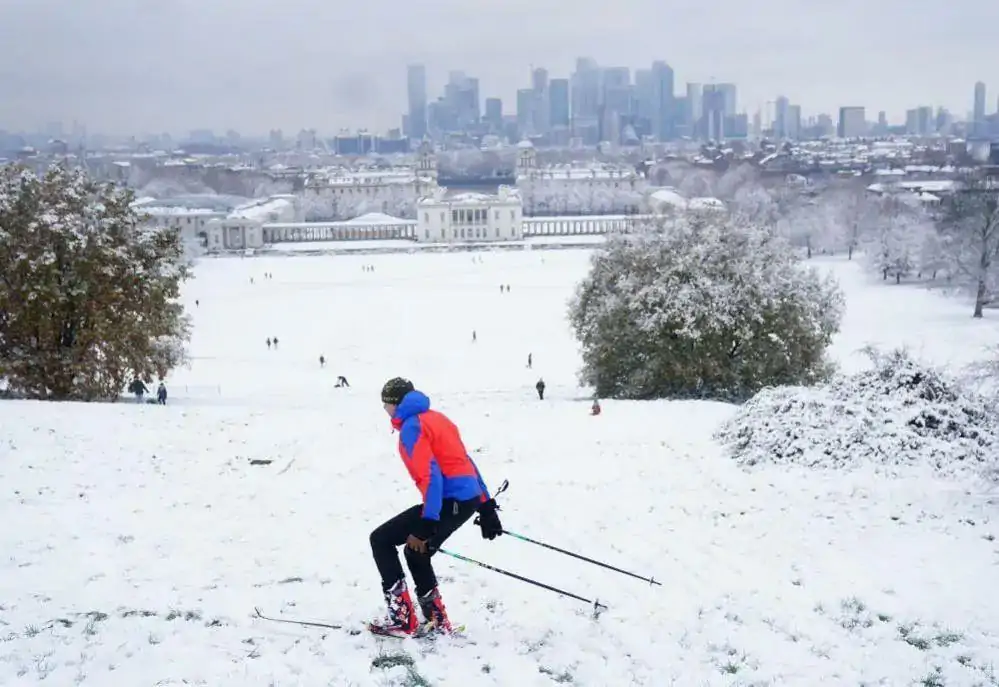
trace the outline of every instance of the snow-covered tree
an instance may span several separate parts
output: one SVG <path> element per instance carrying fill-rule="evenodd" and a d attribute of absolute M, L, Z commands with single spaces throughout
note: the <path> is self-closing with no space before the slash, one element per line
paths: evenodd
<path fill-rule="evenodd" d="M 973 317 L 982 318 L 984 307 L 994 302 L 999 286 L 999 187 L 983 180 L 967 179 L 960 190 L 944 202 L 940 226 L 941 231 L 946 238 L 947 253 L 955 269 L 955 277 L 959 287 L 970 292 L 975 298 Z"/>
<path fill-rule="evenodd" d="M 877 226 L 880 213 L 878 199 L 872 196 L 862 185 L 852 185 L 845 188 L 835 190 L 824 199 L 834 206 L 839 217 L 837 223 L 839 234 L 838 245 L 843 246 L 839 250 L 845 249 L 849 260 L 852 260 L 854 253 L 865 239 Z"/>
<path fill-rule="evenodd" d="M 177 299 L 181 283 L 190 276 L 179 234 L 175 228 L 149 226 L 131 205 L 134 194 L 111 184 L 96 184 L 81 171 L 52 166 L 42 177 L 16 166 L 0 167 L 0 376 L 10 391 L 35 398 L 91 400 L 116 397 L 135 376 L 149 382 L 183 362 L 183 345 L 189 334 L 189 324 Z"/>
<path fill-rule="evenodd" d="M 687 216 L 632 235 L 610 236 L 605 248 L 593 255 L 590 273 L 577 289 L 568 314 L 583 351 L 582 383 L 592 385 L 600 396 L 634 398 L 680 396 L 744 399 L 767 385 L 808 384 L 825 377 L 829 370 L 824 352 L 840 321 L 845 303 L 835 281 L 801 265 L 788 243 L 767 227 L 722 214 Z"/>
<path fill-rule="evenodd" d="M 866 236 L 864 241 L 865 255 L 869 266 L 880 273 L 885 281 L 892 275 L 899 284 L 901 279 L 919 271 L 925 247 L 928 237 L 936 231 L 929 218 L 919 209 L 908 205 L 891 196 L 880 200 L 879 207 L 880 212 L 876 228 Z"/>
<path fill-rule="evenodd" d="M 740 193 L 750 189 L 759 188 L 759 173 L 756 167 L 748 163 L 744 163 L 731 167 L 722 174 L 714 185 L 714 195 L 722 200 L 731 201 Z"/>

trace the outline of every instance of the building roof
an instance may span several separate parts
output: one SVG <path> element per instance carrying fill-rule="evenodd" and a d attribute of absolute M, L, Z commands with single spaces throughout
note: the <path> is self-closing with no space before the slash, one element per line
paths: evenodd
<path fill-rule="evenodd" d="M 348 220 L 343 224 L 358 225 L 376 225 L 397 224 L 407 221 L 387 214 L 376 212 L 372 212 Z"/>
<path fill-rule="evenodd" d="M 260 200 L 259 200 L 236 207 L 229 216 L 230 219 L 246 219 L 260 221 L 268 221 L 272 213 L 278 213 L 293 207 L 293 201 L 287 196 L 279 196 Z"/>

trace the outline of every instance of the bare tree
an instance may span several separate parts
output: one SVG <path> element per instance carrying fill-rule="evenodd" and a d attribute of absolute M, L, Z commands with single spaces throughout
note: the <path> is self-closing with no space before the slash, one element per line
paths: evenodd
<path fill-rule="evenodd" d="M 840 226 L 842 234 L 842 241 L 847 251 L 848 259 L 852 260 L 854 253 L 859 247 L 867 235 L 876 228 L 880 209 L 877 202 L 862 185 L 852 185 L 835 191 L 833 196 L 837 205 L 840 215 Z"/>
<path fill-rule="evenodd" d="M 994 302 L 999 282 L 999 188 L 992 181 L 976 178 L 966 178 L 956 192 L 944 201 L 941 215 L 940 228 L 945 238 L 949 256 L 955 268 L 955 276 L 959 281 L 958 286 L 973 293 L 975 300 L 973 317 L 981 319 L 985 307 Z"/>
<path fill-rule="evenodd" d="M 897 285 L 903 278 L 918 270 L 923 249 L 929 235 L 936 232 L 927 216 L 918 208 L 908 205 L 897 197 L 887 196 L 878 202 L 878 220 L 876 229 L 867 235 L 864 242 L 867 260 L 871 267 L 880 272 L 884 280 L 893 275 Z"/>

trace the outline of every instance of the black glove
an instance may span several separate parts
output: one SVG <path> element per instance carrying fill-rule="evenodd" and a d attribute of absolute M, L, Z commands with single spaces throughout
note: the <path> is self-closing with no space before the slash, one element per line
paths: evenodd
<path fill-rule="evenodd" d="M 499 508 L 494 498 L 489 500 L 481 504 L 478 509 L 479 514 L 473 523 L 480 527 L 483 539 L 492 540 L 503 534 L 503 528 L 497 513 Z"/>

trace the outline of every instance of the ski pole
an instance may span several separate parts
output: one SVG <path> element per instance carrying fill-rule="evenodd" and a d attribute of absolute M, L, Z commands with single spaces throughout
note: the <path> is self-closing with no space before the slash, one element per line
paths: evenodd
<path fill-rule="evenodd" d="M 594 616 L 599 615 L 599 611 L 608 607 L 596 600 L 592 600 L 538 581 L 498 568 L 444 549 L 438 549 L 436 551 L 457 559 L 477 566 L 518 580 L 592 605 L 593 607 Z"/>
<path fill-rule="evenodd" d="M 530 538 L 520 534 L 503 529 L 503 534 L 507 535 L 519 540 L 546 548 L 572 557 L 629 576 L 648 582 L 652 585 L 657 585 L 662 586 L 662 583 L 651 577 L 645 577 L 573 552 L 539 541 Z"/>
<path fill-rule="evenodd" d="M 657 581 L 652 577 L 645 577 L 573 552 L 542 542 L 533 539 L 520 534 L 503 529 L 502 532 L 516 539 L 558 552 L 610 570 L 648 582 L 652 585 L 662 586 L 661 582 Z M 500 487 L 494 495 L 498 495 L 509 489 L 509 480 L 504 480 Z"/>

